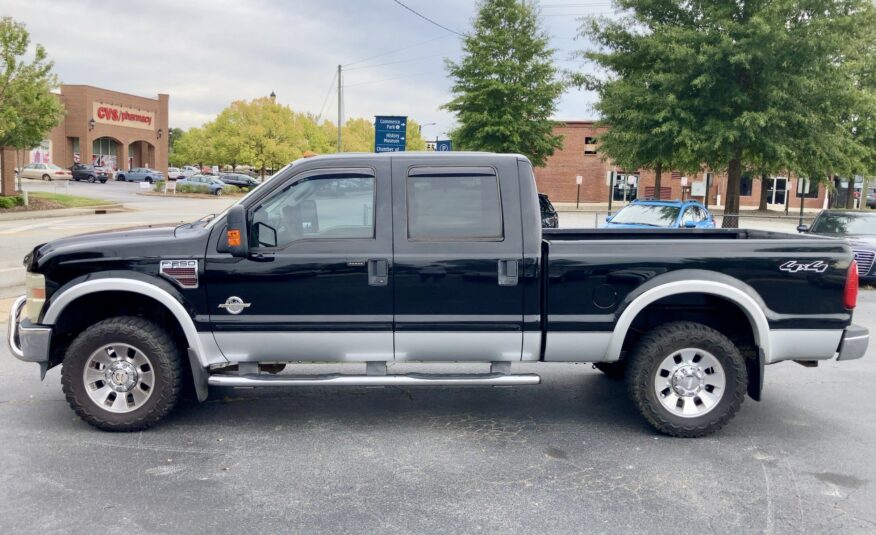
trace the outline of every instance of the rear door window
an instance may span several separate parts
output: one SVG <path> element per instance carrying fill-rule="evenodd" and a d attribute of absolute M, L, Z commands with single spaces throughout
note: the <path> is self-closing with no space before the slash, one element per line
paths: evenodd
<path fill-rule="evenodd" d="M 503 237 L 503 222 L 498 177 L 492 168 L 464 169 L 459 170 L 435 168 L 420 170 L 413 168 L 407 178 L 406 187 L 407 203 L 408 239 L 414 241 L 501 241 Z"/>

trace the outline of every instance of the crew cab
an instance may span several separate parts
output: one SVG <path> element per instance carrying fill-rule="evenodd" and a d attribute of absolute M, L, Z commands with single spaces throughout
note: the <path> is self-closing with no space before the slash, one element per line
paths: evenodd
<path fill-rule="evenodd" d="M 721 428 L 738 412 L 745 396 L 760 400 L 765 365 L 792 360 L 811 366 L 824 359 L 852 360 L 864 356 L 870 333 L 851 323 L 857 296 L 857 274 L 851 250 L 843 241 L 813 236 L 733 229 L 657 229 L 543 230 L 532 164 L 521 155 L 480 153 L 390 153 L 320 156 L 295 161 L 218 216 L 174 227 L 125 230 L 65 238 L 35 247 L 25 258 L 27 294 L 16 301 L 10 317 L 9 342 L 15 356 L 46 369 L 62 364 L 62 386 L 69 404 L 84 421 L 106 430 L 140 430 L 157 422 L 175 406 L 181 389 L 190 386 L 201 401 L 216 387 L 390 386 L 533 385 L 541 382 L 538 373 L 515 373 L 514 363 L 591 362 L 609 375 L 625 376 L 633 404 L 657 430 L 674 436 L 699 437 Z M 287 363 L 346 363 L 358 373 L 293 375 L 280 372 Z M 438 362 L 443 373 L 392 374 L 387 363 Z M 459 363 L 484 363 L 484 374 L 459 374 Z"/>

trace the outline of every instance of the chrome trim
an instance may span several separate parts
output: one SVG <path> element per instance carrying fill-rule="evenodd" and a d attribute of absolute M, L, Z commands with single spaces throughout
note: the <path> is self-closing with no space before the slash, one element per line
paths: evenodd
<path fill-rule="evenodd" d="M 869 329 L 856 325 L 850 325 L 844 332 L 837 360 L 852 360 L 862 358 L 867 350 L 869 342 Z"/>
<path fill-rule="evenodd" d="M 597 362 L 606 361 L 606 353 L 613 336 L 610 331 L 598 332 L 577 332 L 550 332 L 546 334 L 546 342 L 544 360 L 558 362 Z"/>
<path fill-rule="evenodd" d="M 43 324 L 54 325 L 64 308 L 80 297 L 93 293 L 103 291 L 127 291 L 151 297 L 165 306 L 179 322 L 190 348 L 195 350 L 201 363 L 205 366 L 228 362 L 221 354 L 208 350 L 202 344 L 192 319 L 182 304 L 166 291 L 155 285 L 140 280 L 117 278 L 105 278 L 86 281 L 69 288 L 59 295 L 53 296 L 49 307 L 44 316 Z"/>
<path fill-rule="evenodd" d="M 412 374 L 379 376 L 375 375 L 343 375 L 339 374 L 300 376 L 269 375 L 253 374 L 240 376 L 215 374 L 209 377 L 208 382 L 209 386 L 242 387 L 273 386 L 460 386 L 468 385 L 485 386 L 506 386 L 535 385 L 540 383 L 541 379 L 539 375 L 531 374 L 505 375 L 507 374 L 446 374 Z"/>
<path fill-rule="evenodd" d="M 637 315 L 650 304 L 660 299 L 673 295 L 689 293 L 702 293 L 720 296 L 739 305 L 748 318 L 754 332 L 754 337 L 763 353 L 766 362 L 772 362 L 772 355 L 770 329 L 763 309 L 753 298 L 741 290 L 729 284 L 706 280 L 681 280 L 662 284 L 644 292 L 634 300 L 626 307 L 615 325 L 614 333 L 603 360 L 608 361 L 615 361 L 619 359 L 623 343 L 629 328 Z M 829 358 L 833 355 L 833 351 L 827 356 L 821 358 Z"/>
<path fill-rule="evenodd" d="M 447 362 L 460 361 L 471 362 L 520 361 L 523 341 L 523 333 L 519 331 L 515 332 L 466 331 L 416 332 L 396 332 L 394 337 L 396 361 L 414 361 Z"/>
<path fill-rule="evenodd" d="M 26 296 L 19 296 L 14 302 L 9 312 L 7 327 L 7 342 L 11 352 L 16 358 L 23 359 L 23 354 L 18 337 L 19 316 L 26 302 Z"/>
<path fill-rule="evenodd" d="M 771 364 L 786 360 L 824 360 L 833 358 L 842 339 L 844 330 L 804 330 L 773 330 L 769 332 L 770 344 L 772 348 L 771 354 L 765 358 L 765 364 Z"/>

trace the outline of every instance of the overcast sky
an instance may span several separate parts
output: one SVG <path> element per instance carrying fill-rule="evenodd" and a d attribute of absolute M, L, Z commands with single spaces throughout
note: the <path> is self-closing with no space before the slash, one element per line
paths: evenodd
<path fill-rule="evenodd" d="M 170 126 L 188 128 L 210 120 L 233 100 L 277 94 L 278 101 L 298 111 L 309 111 L 337 121 L 337 88 L 330 86 L 338 64 L 348 65 L 345 75 L 345 117 L 371 118 L 375 115 L 406 115 L 423 124 L 437 122 L 422 131 L 427 138 L 442 134 L 453 125 L 454 116 L 438 108 L 451 98 L 443 58 L 459 59 L 461 52 L 460 37 L 422 19 L 391 0 L 237 0 L 67 0 L 0 0 L 0 12 L 26 24 L 33 41 L 44 45 L 63 83 L 89 85 L 151 97 L 163 92 L 170 95 Z M 568 61 L 571 52 L 584 46 L 575 38 L 578 14 L 611 13 L 610 0 L 541 1 L 544 25 L 563 68 L 580 68 L 580 61 Z M 448 28 L 464 33 L 469 30 L 476 5 L 474 0 L 402 0 L 408 6 Z M 593 94 L 571 89 L 563 97 L 555 118 L 567 120 L 593 118 Z"/>

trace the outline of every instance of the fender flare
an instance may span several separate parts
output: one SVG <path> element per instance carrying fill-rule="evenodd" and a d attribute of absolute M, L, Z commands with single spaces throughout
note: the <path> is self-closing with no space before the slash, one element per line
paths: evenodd
<path fill-rule="evenodd" d="M 617 361 L 620 357 L 622 346 L 631 325 L 640 312 L 649 305 L 663 298 L 675 295 L 698 293 L 719 296 L 736 304 L 745 314 L 751 325 L 755 339 L 760 349 L 760 359 L 769 363 L 771 353 L 769 324 L 761 304 L 745 291 L 733 285 L 713 280 L 692 280 L 688 279 L 663 283 L 649 289 L 637 296 L 624 310 L 615 325 L 614 332 L 606 352 L 606 361 Z"/>
<path fill-rule="evenodd" d="M 59 295 L 53 296 L 48 309 L 43 316 L 42 324 L 54 325 L 65 308 L 80 297 L 99 292 L 108 291 L 118 291 L 135 293 L 149 297 L 157 301 L 171 313 L 180 325 L 189 347 L 195 351 L 201 364 L 205 366 L 210 364 L 227 362 L 217 347 L 205 347 L 209 345 L 215 346 L 212 335 L 208 338 L 199 334 L 192 319 L 183 305 L 167 291 L 153 284 L 140 280 L 124 278 L 101 278 L 78 283 L 63 291 Z"/>

